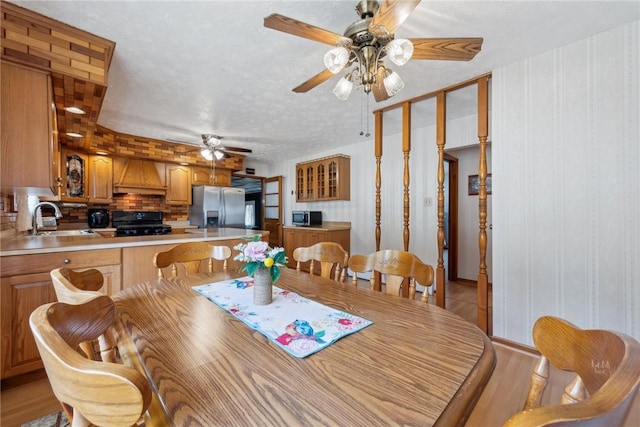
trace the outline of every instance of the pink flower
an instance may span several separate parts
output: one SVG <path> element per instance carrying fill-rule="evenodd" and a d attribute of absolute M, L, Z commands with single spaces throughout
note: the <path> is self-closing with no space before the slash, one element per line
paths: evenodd
<path fill-rule="evenodd" d="M 339 324 L 348 326 L 352 325 L 352 320 L 344 318 L 342 318 L 338 320 L 338 322 Z"/>
<path fill-rule="evenodd" d="M 254 260 L 260 262 L 264 261 L 266 259 L 267 255 L 268 246 L 268 242 L 260 241 L 255 242 L 249 242 L 245 250 L 245 254 L 250 260 Z"/>

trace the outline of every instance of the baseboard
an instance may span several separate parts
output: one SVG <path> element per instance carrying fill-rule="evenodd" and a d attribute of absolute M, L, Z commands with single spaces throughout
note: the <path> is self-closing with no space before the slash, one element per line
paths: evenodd
<path fill-rule="evenodd" d="M 541 356 L 539 352 L 535 347 L 528 346 L 521 343 L 494 336 L 489 337 L 493 343 L 509 348 L 511 350 L 537 357 Z"/>
<path fill-rule="evenodd" d="M 35 371 L 7 378 L 1 380 L 0 389 L 5 390 L 14 387 L 20 386 L 28 383 L 42 379 L 47 377 L 45 370 L 42 368 Z"/>

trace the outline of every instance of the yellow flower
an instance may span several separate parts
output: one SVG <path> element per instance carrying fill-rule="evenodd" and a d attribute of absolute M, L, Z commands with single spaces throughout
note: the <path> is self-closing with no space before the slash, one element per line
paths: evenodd
<path fill-rule="evenodd" d="M 264 260 L 264 263 L 265 267 L 269 268 L 274 265 L 274 261 L 273 258 L 268 258 Z"/>

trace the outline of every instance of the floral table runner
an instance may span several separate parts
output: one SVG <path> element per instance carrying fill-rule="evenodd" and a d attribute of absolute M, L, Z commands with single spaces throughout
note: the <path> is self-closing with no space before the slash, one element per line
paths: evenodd
<path fill-rule="evenodd" d="M 241 320 L 250 327 L 260 332 L 295 357 L 302 358 L 319 351 L 341 338 L 371 325 L 371 321 L 324 305 L 300 296 L 295 293 L 273 286 L 273 302 L 268 305 L 254 305 L 252 300 L 253 288 L 253 277 L 243 277 L 235 279 L 192 287 L 194 290 Z"/>

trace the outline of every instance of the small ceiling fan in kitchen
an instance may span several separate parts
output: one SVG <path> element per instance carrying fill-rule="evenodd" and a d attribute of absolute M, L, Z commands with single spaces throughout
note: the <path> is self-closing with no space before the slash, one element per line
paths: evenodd
<path fill-rule="evenodd" d="M 224 158 L 230 158 L 233 153 L 244 154 L 252 153 L 252 149 L 230 146 L 224 143 L 223 142 L 224 137 L 213 134 L 201 134 L 202 141 L 202 145 L 197 147 L 191 148 L 185 152 L 200 150 L 201 155 L 207 160 L 210 161 L 220 160 Z M 192 145 L 193 143 L 176 139 L 166 139 L 170 142 L 176 142 L 182 144 L 187 144 Z"/>
<path fill-rule="evenodd" d="M 409 59 L 470 61 L 480 51 L 483 42 L 483 38 L 429 38 L 395 39 L 395 32 L 419 4 L 421 0 L 383 0 L 380 5 L 376 0 L 363 0 L 358 2 L 355 9 L 360 19 L 351 24 L 345 31 L 343 36 L 321 28 L 278 14 L 273 14 L 263 18 L 265 27 L 333 46 L 323 57 L 326 69 L 293 89 L 297 93 L 304 93 L 314 88 L 342 71 L 347 71 L 334 88 L 333 92 L 340 100 L 347 100 L 355 84 L 363 89 L 366 94 L 372 92 L 376 101 L 383 101 L 393 96 L 404 87 L 404 83 L 396 72 L 392 71 L 384 61 L 385 57 L 398 66 L 404 65 Z"/>
<path fill-rule="evenodd" d="M 201 150 L 201 155 L 207 160 L 211 161 L 215 159 L 218 160 L 231 157 L 229 152 L 244 153 L 252 153 L 252 150 L 247 148 L 227 146 L 228 145 L 222 143 L 224 137 L 212 134 L 201 134 L 204 147 Z"/>

